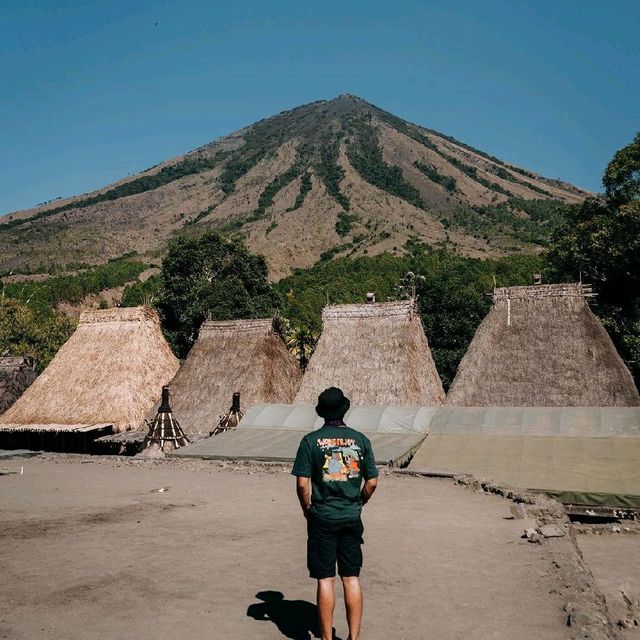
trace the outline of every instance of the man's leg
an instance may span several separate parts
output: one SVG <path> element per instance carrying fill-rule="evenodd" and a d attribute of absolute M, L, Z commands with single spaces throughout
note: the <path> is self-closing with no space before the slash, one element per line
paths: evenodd
<path fill-rule="evenodd" d="M 359 579 L 357 576 L 344 576 L 342 579 L 349 632 L 349 640 L 359 640 L 363 608 L 363 597 Z"/>
<path fill-rule="evenodd" d="M 335 603 L 334 583 L 335 579 L 333 576 L 328 578 L 318 579 L 317 584 L 317 601 L 319 621 L 322 640 L 332 640 L 333 632 L 333 618 Z"/>
<path fill-rule="evenodd" d="M 338 572 L 341 577 L 343 584 L 349 634 L 349 640 L 359 640 L 363 606 L 363 598 L 359 578 L 360 571 L 363 563 L 362 550 L 361 546 L 363 542 L 363 526 L 359 517 L 357 520 L 342 527 L 339 533 L 338 540 L 337 556 Z"/>

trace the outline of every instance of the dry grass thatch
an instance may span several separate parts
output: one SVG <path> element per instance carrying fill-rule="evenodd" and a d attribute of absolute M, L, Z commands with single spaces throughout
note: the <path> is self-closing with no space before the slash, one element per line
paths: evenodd
<path fill-rule="evenodd" d="M 619 356 L 608 334 L 588 307 L 583 286 L 579 284 L 500 288 L 494 291 L 492 308 L 479 327 L 473 340 L 459 367 L 458 372 L 447 396 L 447 405 L 460 406 L 639 406 L 640 398 L 630 373 Z"/>
<path fill-rule="evenodd" d="M 220 416 L 229 410 L 234 392 L 239 392 L 242 410 L 259 403 L 290 403 L 298 390 L 302 374 L 296 360 L 289 352 L 281 336 L 275 329 L 273 319 L 256 319 L 258 320 L 208 321 L 201 326 L 198 338 L 177 375 L 170 384 L 173 411 L 186 433 L 209 433 L 219 424 Z"/>
<path fill-rule="evenodd" d="M 26 359 L 19 357 L 0 357 L 0 415 L 9 408 L 23 393 L 32 383 L 36 379 L 37 375 L 34 369 Z"/>
<path fill-rule="evenodd" d="M 315 352 L 311 359 L 295 402 L 303 404 L 315 404 L 320 392 L 330 386 L 340 387 L 350 399 L 353 405 L 441 405 L 444 400 L 444 393 L 414 300 L 396 302 L 327 306 L 323 311 L 323 330 Z"/>
<path fill-rule="evenodd" d="M 116 432 L 138 427 L 158 396 L 162 387 L 176 374 L 179 364 L 162 335 L 157 315 L 150 308 L 138 307 L 88 311 L 81 315 L 77 329 L 44 371 L 24 394 L 0 419 L 0 429 L 45 430 L 65 431 L 96 424 L 111 424 Z"/>

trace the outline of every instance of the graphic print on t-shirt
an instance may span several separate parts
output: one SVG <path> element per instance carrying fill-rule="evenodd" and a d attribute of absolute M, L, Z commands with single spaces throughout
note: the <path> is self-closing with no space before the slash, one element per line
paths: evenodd
<path fill-rule="evenodd" d="M 360 475 L 361 450 L 354 439 L 350 438 L 318 438 L 316 442 L 317 446 L 322 450 L 325 460 L 323 467 L 323 482 L 346 481 L 352 478 L 358 478 Z"/>

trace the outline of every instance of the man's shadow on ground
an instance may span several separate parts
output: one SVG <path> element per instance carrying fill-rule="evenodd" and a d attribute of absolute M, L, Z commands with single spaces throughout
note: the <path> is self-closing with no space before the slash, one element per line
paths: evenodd
<path fill-rule="evenodd" d="M 246 615 L 260 621 L 270 621 L 275 624 L 284 637 L 294 640 L 309 640 L 313 638 L 321 638 L 317 617 L 317 608 L 315 604 L 301 600 L 286 600 L 281 592 L 275 591 L 260 591 L 255 596 L 262 602 L 249 605 Z M 341 640 L 335 636 L 334 629 L 334 640 Z"/>

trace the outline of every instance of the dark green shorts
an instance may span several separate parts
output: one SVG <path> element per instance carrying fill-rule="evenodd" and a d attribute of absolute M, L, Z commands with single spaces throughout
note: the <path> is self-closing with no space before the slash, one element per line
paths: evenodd
<path fill-rule="evenodd" d="M 307 564 L 309 572 L 311 578 L 318 579 L 336 576 L 336 561 L 338 568 L 338 574 L 343 577 L 359 576 L 363 560 L 361 545 L 363 544 L 363 525 L 360 518 L 348 522 L 336 523 L 322 519 L 315 515 L 309 514 L 307 522 L 308 537 L 307 550 Z"/>

